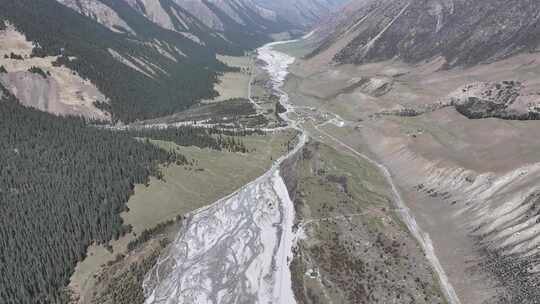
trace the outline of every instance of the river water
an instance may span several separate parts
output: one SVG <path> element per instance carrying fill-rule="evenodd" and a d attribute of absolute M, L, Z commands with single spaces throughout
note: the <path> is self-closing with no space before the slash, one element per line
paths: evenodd
<path fill-rule="evenodd" d="M 146 298 L 145 304 L 216 303 L 296 303 L 293 292 L 289 265 L 296 236 L 293 230 L 294 216 L 294 207 L 284 182 L 279 172 L 280 164 L 300 150 L 306 142 L 307 135 L 301 131 L 297 145 L 286 155 L 277 160 L 265 174 L 228 196 L 207 207 L 198 210 L 189 215 L 177 237 L 165 254 L 160 256 L 157 263 L 145 278 L 143 286 Z M 269 74 L 274 88 L 284 106 L 290 110 L 287 94 L 280 89 L 287 75 L 287 67 L 294 62 L 294 58 L 272 50 L 272 43 L 259 49 L 259 58 L 267 63 L 265 68 Z M 288 113 L 284 113 L 281 117 L 289 122 L 290 128 L 298 129 L 296 122 L 289 120 Z"/>

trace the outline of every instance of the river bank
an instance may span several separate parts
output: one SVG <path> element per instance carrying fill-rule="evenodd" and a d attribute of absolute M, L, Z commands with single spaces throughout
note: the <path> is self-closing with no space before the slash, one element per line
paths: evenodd
<path fill-rule="evenodd" d="M 319 217 L 313 217 L 313 210 L 307 213 L 298 203 L 297 196 L 304 196 L 291 187 L 290 172 L 285 173 L 288 178 L 285 182 L 279 172 L 294 170 L 297 161 L 305 161 L 305 153 L 311 149 L 306 146 L 309 134 L 316 137 L 317 144 L 335 147 L 340 153 L 339 159 L 352 152 L 354 161 L 370 168 L 366 177 L 354 180 L 357 184 L 349 184 L 337 175 L 321 182 L 331 185 L 336 177 L 341 190 L 373 182 L 373 176 L 379 176 L 377 183 L 382 192 L 370 198 L 355 192 L 348 193 L 347 198 L 355 200 L 355 195 L 362 197 L 363 204 L 352 203 L 358 214 L 358 218 L 348 218 L 352 210 L 347 211 L 345 226 L 335 230 L 336 238 L 324 241 L 334 248 L 345 248 L 342 242 L 364 243 L 365 248 L 346 247 L 346 252 L 353 252 L 346 263 L 352 263 L 348 269 L 357 285 L 351 289 L 340 286 L 342 294 L 324 295 L 327 303 L 341 300 L 355 304 L 354 295 L 363 295 L 366 303 L 384 303 L 391 300 L 395 303 L 405 303 L 411 299 L 421 303 L 445 303 L 445 296 L 450 303 L 458 303 L 432 249 L 429 239 L 420 229 L 404 205 L 388 171 L 381 165 L 323 131 L 318 126 L 330 124 L 340 128 L 346 125 L 339 115 L 311 108 L 297 107 L 290 102 L 288 94 L 281 88 L 287 76 L 289 66 L 295 58 L 273 50 L 272 46 L 288 42 L 280 42 L 267 45 L 259 49 L 259 59 L 266 63 L 263 67 L 271 77 L 273 89 L 285 111 L 280 115 L 290 128 L 299 131 L 298 140 L 288 154 L 279 158 L 268 172 L 235 192 L 211 205 L 188 215 L 179 234 L 146 277 L 144 286 L 147 304 L 204 302 L 227 303 L 249 302 L 254 303 L 312 303 L 313 299 L 306 299 L 305 276 L 313 276 L 313 272 L 301 274 L 297 270 L 307 268 L 297 261 L 301 251 L 303 258 L 310 255 L 310 242 L 322 240 L 312 228 L 311 223 L 342 218 L 332 214 L 343 202 L 330 197 L 339 194 L 330 189 L 318 193 L 331 198 Z M 316 276 L 321 284 L 329 282 L 334 286 L 338 269 L 326 268 L 324 261 L 311 258 L 311 270 L 317 268 L 325 271 Z M 376 265 L 372 275 L 379 278 L 379 268 L 384 274 L 377 285 L 364 284 L 366 269 L 352 267 L 358 263 Z M 306 177 L 296 173 L 301 190 L 306 179 L 320 175 L 320 171 L 310 171 Z M 344 231 L 365 227 L 362 233 L 354 236 Z M 382 251 L 377 255 L 367 254 L 369 248 Z M 305 202 L 304 207 L 318 201 L 315 197 L 312 202 Z M 381 204 L 368 207 L 381 198 Z M 337 260 L 341 250 L 333 253 Z M 341 168 L 343 174 L 351 168 Z M 423 251 L 428 255 L 428 259 L 423 259 Z M 373 239 L 366 243 L 362 238 Z M 300 242 L 293 253 L 293 247 Z"/>
<path fill-rule="evenodd" d="M 185 222 L 176 239 L 159 259 L 156 265 L 146 278 L 144 284 L 146 303 L 186 303 L 212 301 L 219 303 L 236 303 L 240 302 L 263 303 L 269 302 L 294 303 L 289 263 L 292 258 L 292 249 L 296 236 L 293 230 L 294 216 L 294 209 L 283 180 L 279 173 L 280 164 L 300 150 L 307 140 L 307 135 L 297 128 L 294 121 L 290 121 L 293 129 L 297 129 L 300 133 L 294 147 L 285 155 L 276 160 L 272 168 L 263 175 L 232 194 L 203 209 L 198 210 L 187 216 Z M 269 49 L 264 47 L 259 50 L 259 58 L 267 63 L 268 71 L 272 78 L 274 89 L 278 91 L 285 78 L 287 66 L 295 60 L 277 60 Z M 287 96 L 283 93 L 280 97 L 282 104 L 286 104 Z M 280 114 L 288 122 L 288 112 Z"/>

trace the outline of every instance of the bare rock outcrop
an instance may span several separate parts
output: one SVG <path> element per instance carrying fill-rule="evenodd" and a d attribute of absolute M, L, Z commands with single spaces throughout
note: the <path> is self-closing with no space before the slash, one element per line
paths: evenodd
<path fill-rule="evenodd" d="M 536 120 L 540 119 L 540 94 L 537 93 L 527 92 L 527 87 L 520 82 L 514 81 L 504 81 L 495 83 L 488 83 L 482 82 L 465 85 L 449 95 L 445 103 L 454 106 L 457 111 L 470 119 L 488 118 L 492 117 L 513 120 Z"/>
<path fill-rule="evenodd" d="M 114 32 L 136 34 L 131 28 L 113 9 L 101 2 L 92 0 L 56 0 L 60 3 L 68 7 L 69 7 L 83 15 L 91 18 L 105 26 Z"/>
<path fill-rule="evenodd" d="M 110 120 L 110 114 L 98 108 L 97 103 L 108 104 L 109 100 L 91 81 L 83 78 L 77 73 L 66 67 L 52 64 L 57 60 L 57 56 L 36 57 L 31 55 L 35 44 L 27 40 L 26 36 L 18 31 L 11 24 L 7 24 L 6 28 L 0 32 L 0 67 L 4 69 L 0 73 L 0 83 L 23 104 L 44 111 L 60 115 L 73 115 L 102 120 Z"/>
<path fill-rule="evenodd" d="M 433 112 L 448 107 L 453 107 L 461 114 L 470 119 L 497 118 L 508 120 L 540 120 L 540 93 L 531 91 L 525 84 L 517 81 L 509 80 L 510 81 L 492 82 L 477 82 L 468 84 L 461 87 L 435 103 L 418 105 L 398 105 L 393 108 L 379 112 L 374 116 L 389 115 L 412 117 Z"/>

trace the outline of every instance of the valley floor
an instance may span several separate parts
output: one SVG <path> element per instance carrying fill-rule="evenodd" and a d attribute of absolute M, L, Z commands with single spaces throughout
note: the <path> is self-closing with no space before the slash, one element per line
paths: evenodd
<path fill-rule="evenodd" d="M 173 149 L 187 157 L 191 164 L 183 166 L 172 165 L 163 169 L 163 179 L 152 178 L 148 185 L 137 185 L 134 194 L 128 202 L 129 212 L 121 214 L 125 223 L 133 227 L 133 232 L 113 242 L 108 250 L 105 246 L 91 246 L 88 251 L 88 257 L 78 265 L 71 279 L 70 287 L 79 299 L 79 303 L 111 303 L 104 300 L 112 297 L 106 294 L 111 292 L 108 287 L 128 273 L 118 270 L 140 263 L 152 255 L 161 253 L 160 241 L 173 240 L 181 227 L 183 217 L 192 211 L 208 205 L 239 188 L 265 172 L 275 160 L 288 150 L 287 143 L 295 137 L 296 131 L 284 131 L 264 135 L 251 135 L 242 139 L 251 152 L 245 154 L 190 147 L 180 147 L 173 143 L 158 141 L 154 142 L 166 149 Z M 135 250 L 128 250 L 128 244 L 144 234 L 144 230 L 151 230 L 163 223 L 167 227 L 151 237 L 142 248 Z M 131 288 L 138 288 L 142 293 L 142 284 Z M 118 258 L 125 255 L 131 258 Z"/>
<path fill-rule="evenodd" d="M 305 237 L 299 242 L 295 258 L 292 263 L 293 282 L 297 303 L 447 303 L 437 277 L 417 241 L 410 233 L 403 219 L 403 210 L 399 209 L 391 198 L 392 192 L 379 169 L 368 161 L 338 147 L 330 137 L 319 140 L 315 140 L 305 148 L 295 164 L 287 169 L 297 171 L 293 178 L 297 184 L 293 187 L 298 224 L 305 231 Z"/>
<path fill-rule="evenodd" d="M 321 68 L 309 61 L 300 60 L 290 68 L 291 72 L 285 87 L 295 105 L 312 112 L 316 109 L 321 112 L 334 113 L 343 121 L 343 125 L 327 124 L 318 130 L 312 127 L 312 134 L 316 139 L 328 142 L 346 153 L 334 139 L 375 159 L 385 165 L 420 227 L 428 233 L 440 262 L 461 303 L 534 303 L 537 299 L 539 228 L 537 224 L 538 162 L 537 153 L 540 143 L 535 131 L 539 126 L 539 121 L 514 121 L 495 119 L 469 120 L 450 107 L 415 117 L 377 115 L 385 110 L 403 106 L 435 103 L 457 88 L 472 81 L 495 81 L 512 80 L 525 81 L 530 88 L 537 88 L 540 77 L 540 68 L 533 55 L 520 55 L 504 61 L 464 70 L 440 71 L 437 62 L 414 66 L 410 66 L 397 62 L 386 62 L 361 66 L 325 66 Z M 306 42 L 282 46 L 282 51 L 301 55 L 305 52 Z M 320 115 L 312 120 L 323 122 L 325 117 Z"/>
<path fill-rule="evenodd" d="M 416 104 L 430 104 L 471 80 L 504 80 L 526 72 L 532 88 L 540 77 L 540 65 L 515 65 L 521 57 L 464 71 L 439 71 L 436 61 L 415 67 L 393 62 L 361 66 L 317 66 L 301 59 L 287 69 L 292 59 L 267 51 L 263 55 L 268 64 L 249 68 L 248 101 L 255 104 L 250 120 L 257 116 L 279 132 L 249 136 L 244 141 L 256 151 L 245 155 L 178 147 L 164 142 L 155 142 L 168 149 L 177 149 L 194 161 L 190 166 L 164 169 L 164 181 L 152 180 L 148 186 L 138 185 L 123 220 L 134 227 L 134 233 L 112 244 L 112 253 L 103 248 L 91 247 L 89 256 L 77 269 L 71 285 L 82 297 L 83 303 L 117 303 L 110 287 L 133 289 L 132 303 L 164 303 L 168 300 L 179 303 L 205 299 L 227 303 L 291 297 L 275 282 L 289 272 L 275 270 L 290 264 L 291 287 L 297 303 L 501 303 L 533 303 L 538 297 L 538 261 L 540 233 L 537 225 L 540 203 L 536 182 L 540 176 L 540 166 L 536 164 L 540 140 L 533 134 L 537 121 L 470 120 L 449 107 L 413 117 L 380 114 L 386 110 Z M 281 244 L 292 242 L 287 226 L 284 206 L 290 203 L 284 195 L 283 181 L 295 208 L 294 235 L 299 237 L 293 258 L 277 261 L 275 253 L 284 252 Z M 311 47 L 309 41 L 302 40 L 294 43 L 275 45 L 276 49 L 300 57 Z M 140 241 L 145 245 L 126 251 L 126 243 L 144 235 L 147 229 L 153 230 L 150 238 Z M 174 123 L 188 119 L 174 114 L 155 123 Z M 299 134 L 294 128 L 311 137 L 305 145 L 293 139 Z M 195 109 L 204 115 L 216 108 L 214 104 Z M 288 132 L 284 126 L 287 120 L 292 128 Z M 217 200 L 239 188 L 232 196 Z M 265 172 L 265 176 L 247 184 Z M 144 280 L 146 295 L 141 292 Z M 278 157 L 288 152 L 289 158 Z M 290 152 L 293 145 L 297 153 Z"/>

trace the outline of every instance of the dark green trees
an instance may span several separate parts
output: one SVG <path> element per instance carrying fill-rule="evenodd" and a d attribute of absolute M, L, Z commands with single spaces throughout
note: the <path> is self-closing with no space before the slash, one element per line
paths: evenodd
<path fill-rule="evenodd" d="M 87 126 L 84 120 L 76 118 L 61 118 L 21 106 L 6 91 L 0 105 L 0 302 L 10 304 L 61 303 L 60 289 L 66 286 L 77 262 L 84 257 L 87 246 L 94 242 L 103 243 L 118 237 L 130 229 L 124 225 L 119 214 L 126 208 L 125 204 L 132 193 L 134 185 L 147 182 L 149 176 L 158 173 L 158 163 L 174 162 L 178 157 L 147 143 L 135 140 L 128 135 Z"/>
<path fill-rule="evenodd" d="M 126 122 L 166 115 L 183 110 L 202 99 L 210 99 L 218 94 L 212 89 L 217 78 L 216 73 L 227 68 L 216 60 L 214 51 L 206 48 L 177 33 L 163 29 L 131 11 L 128 5 L 120 1 L 112 1 L 112 5 L 122 11 L 129 23 L 141 31 L 138 36 L 130 36 L 113 32 L 89 18 L 83 16 L 55 1 L 15 0 L 0 0 L 0 23 L 7 20 L 26 35 L 27 39 L 36 43 L 32 56 L 60 56 L 55 65 L 64 65 L 77 72 L 82 77 L 91 81 L 111 100 L 111 110 L 115 119 Z M 110 49 L 126 58 L 137 58 L 132 62 L 144 71 L 144 62 L 149 62 L 159 67 L 154 74 L 145 75 L 123 63 L 114 57 Z M 157 40 L 174 58 L 163 56 L 155 46 Z"/>

